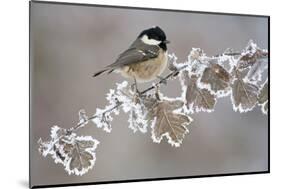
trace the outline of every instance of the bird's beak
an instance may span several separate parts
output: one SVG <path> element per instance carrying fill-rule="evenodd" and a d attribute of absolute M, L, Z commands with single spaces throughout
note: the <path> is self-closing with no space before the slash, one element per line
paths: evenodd
<path fill-rule="evenodd" d="M 165 41 L 162 42 L 166 44 L 170 43 L 170 41 L 169 40 L 165 40 Z"/>

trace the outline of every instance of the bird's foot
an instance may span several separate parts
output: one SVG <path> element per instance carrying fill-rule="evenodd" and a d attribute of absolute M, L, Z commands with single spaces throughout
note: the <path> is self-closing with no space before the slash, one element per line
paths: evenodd
<path fill-rule="evenodd" d="M 132 91 L 136 92 L 135 93 L 135 95 L 140 96 L 141 96 L 141 93 L 138 89 L 136 83 L 133 83 L 131 86 Z"/>

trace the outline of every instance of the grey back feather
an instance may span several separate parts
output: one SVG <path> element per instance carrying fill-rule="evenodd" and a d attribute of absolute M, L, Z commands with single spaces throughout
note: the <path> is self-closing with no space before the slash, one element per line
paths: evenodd
<path fill-rule="evenodd" d="M 160 51 L 160 47 L 156 45 L 148 45 L 144 43 L 139 39 L 136 39 L 129 48 L 118 56 L 117 60 L 113 63 L 107 66 L 102 70 L 94 74 L 93 77 L 95 77 L 105 72 L 111 73 L 113 71 L 118 68 L 129 65 L 134 64 L 148 60 L 157 57 Z"/>
<path fill-rule="evenodd" d="M 134 41 L 134 42 L 127 50 L 120 54 L 116 61 L 112 64 L 109 65 L 105 68 L 118 68 L 124 66 L 141 62 L 157 57 L 159 53 L 160 47 L 156 45 L 149 45 L 145 44 L 139 39 L 138 39 Z"/>

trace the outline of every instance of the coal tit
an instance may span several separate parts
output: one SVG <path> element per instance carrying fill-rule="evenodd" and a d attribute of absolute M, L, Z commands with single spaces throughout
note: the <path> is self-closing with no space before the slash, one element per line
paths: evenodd
<path fill-rule="evenodd" d="M 140 33 L 135 41 L 131 44 L 129 48 L 119 55 L 119 56 L 115 62 L 107 66 L 103 69 L 92 76 L 95 77 L 105 72 L 110 73 L 114 71 L 121 73 L 125 77 L 134 79 L 135 82 L 147 82 L 151 81 L 160 76 L 165 69 L 167 64 L 167 43 L 169 43 L 163 30 L 160 27 L 156 26 L 145 30 Z"/>

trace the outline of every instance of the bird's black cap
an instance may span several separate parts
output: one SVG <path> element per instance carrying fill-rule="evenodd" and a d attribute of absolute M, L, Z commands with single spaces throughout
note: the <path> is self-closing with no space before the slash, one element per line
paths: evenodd
<path fill-rule="evenodd" d="M 143 31 L 142 31 L 138 37 L 140 38 L 141 37 L 144 35 L 147 35 L 149 39 L 154 39 L 160 41 L 166 41 L 166 37 L 165 33 L 159 26 L 155 26 L 155 27 L 150 28 Z"/>
<path fill-rule="evenodd" d="M 166 37 L 165 33 L 159 26 L 155 26 L 155 27 L 150 28 L 143 31 L 139 34 L 138 38 L 140 38 L 145 35 L 147 35 L 149 39 L 153 39 L 158 41 L 162 41 L 161 42 L 159 45 L 162 49 L 166 51 L 167 50 L 167 46 L 166 44 L 171 42 L 167 40 Z"/>

